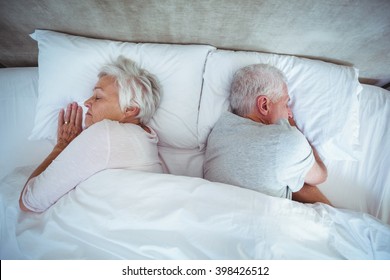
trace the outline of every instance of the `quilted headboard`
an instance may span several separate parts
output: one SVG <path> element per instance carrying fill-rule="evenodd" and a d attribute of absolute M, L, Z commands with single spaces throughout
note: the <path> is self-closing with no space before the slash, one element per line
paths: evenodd
<path fill-rule="evenodd" d="M 308 57 L 344 65 L 354 66 L 360 70 L 360 78 L 362 82 L 381 86 L 390 83 L 390 0 L 298 0 L 294 1 L 274 0 L 201 0 L 197 1 L 175 0 L 118 0 L 114 1 L 104 0 L 16 0 L 10 1 L 0 0 L 0 64 L 5 67 L 37 65 L 37 43 L 27 36 L 36 29 L 47 29 L 91 37 L 112 39 L 135 42 L 188 43 L 208 44 L 224 49 L 251 50 Z"/>

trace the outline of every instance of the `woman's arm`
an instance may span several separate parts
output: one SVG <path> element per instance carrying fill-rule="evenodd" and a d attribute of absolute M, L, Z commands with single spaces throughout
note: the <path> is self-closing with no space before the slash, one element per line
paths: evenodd
<path fill-rule="evenodd" d="M 57 139 L 57 143 L 50 154 L 46 158 L 33 172 L 28 179 L 21 193 L 19 201 L 20 208 L 24 211 L 30 211 L 24 204 L 22 198 L 24 192 L 27 184 L 31 179 L 38 176 L 47 169 L 47 168 L 69 144 L 71 142 L 82 132 L 82 108 L 75 103 L 67 105 L 66 113 L 63 109 L 59 112 L 58 122 Z"/>

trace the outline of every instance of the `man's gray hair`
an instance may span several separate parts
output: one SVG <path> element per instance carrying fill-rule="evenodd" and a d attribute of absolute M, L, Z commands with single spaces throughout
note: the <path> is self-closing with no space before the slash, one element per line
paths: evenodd
<path fill-rule="evenodd" d="M 239 69 L 234 75 L 229 98 L 230 103 L 233 113 L 234 113 L 240 116 L 245 116 L 251 113 L 256 105 L 256 98 L 261 95 L 269 97 L 272 102 L 276 102 L 283 96 L 283 88 L 286 83 L 287 86 L 287 79 L 283 72 L 272 66 L 265 64 L 253 64 Z"/>
<path fill-rule="evenodd" d="M 130 107 L 138 107 L 140 111 L 137 117 L 139 118 L 141 123 L 145 124 L 148 123 L 153 116 L 160 103 L 160 86 L 155 76 L 143 69 L 139 68 L 135 62 L 123 56 L 119 56 L 115 62 L 103 66 L 98 76 L 100 78 L 104 76 L 111 76 L 115 78 L 118 86 L 119 101 L 120 107 L 123 112 Z"/>

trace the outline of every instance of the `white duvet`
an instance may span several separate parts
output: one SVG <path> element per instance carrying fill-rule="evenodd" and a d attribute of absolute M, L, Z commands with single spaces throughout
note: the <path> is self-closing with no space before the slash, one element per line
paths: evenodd
<path fill-rule="evenodd" d="M 390 226 L 384 224 L 367 214 L 338 209 L 321 204 L 307 205 L 284 199 L 267 196 L 257 192 L 233 186 L 211 182 L 198 178 L 124 170 L 108 170 L 95 174 L 61 199 L 56 204 L 43 214 L 22 213 L 18 208 L 17 199 L 24 181 L 32 170 L 28 168 L 22 168 L 6 177 L 3 181 L 0 205 L 1 221 L 1 259 L 390 259 Z"/>

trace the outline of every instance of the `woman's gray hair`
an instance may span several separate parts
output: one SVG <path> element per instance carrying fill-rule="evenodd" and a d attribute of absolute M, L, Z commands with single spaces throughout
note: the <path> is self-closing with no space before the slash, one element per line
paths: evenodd
<path fill-rule="evenodd" d="M 123 112 L 130 107 L 138 107 L 140 111 L 137 117 L 139 118 L 141 123 L 145 124 L 148 123 L 153 116 L 160 103 L 160 86 L 155 76 L 143 69 L 139 68 L 135 62 L 120 55 L 115 62 L 103 66 L 98 76 L 100 78 L 104 76 L 111 76 L 115 78 L 119 89 L 118 91 L 120 108 Z"/>
<path fill-rule="evenodd" d="M 233 81 L 231 85 L 231 92 L 229 98 L 230 103 L 233 113 L 243 117 L 250 114 L 256 105 L 256 98 L 261 95 L 264 95 L 270 98 L 272 102 L 276 102 L 282 97 L 284 85 L 287 84 L 287 78 L 280 70 L 272 66 L 265 64 L 253 64 L 240 69 L 234 74 Z"/>

